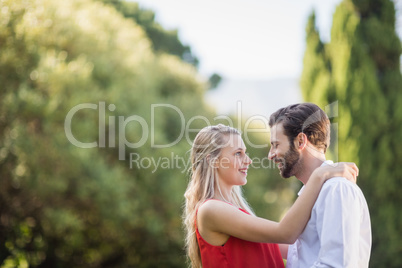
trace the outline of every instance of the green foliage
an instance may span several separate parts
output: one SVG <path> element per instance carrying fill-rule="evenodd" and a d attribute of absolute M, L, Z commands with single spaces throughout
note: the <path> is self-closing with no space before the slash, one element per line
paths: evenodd
<path fill-rule="evenodd" d="M 315 103 L 322 103 L 325 99 L 325 92 L 321 89 L 330 87 L 330 64 L 325 47 L 320 39 L 319 34 L 315 26 L 315 12 L 310 16 L 306 30 L 307 42 L 304 60 L 304 67 L 300 82 L 302 88 L 308 88 L 309 90 L 302 90 L 303 98 Z"/>
<path fill-rule="evenodd" d="M 310 19 L 307 29 L 307 44 L 301 85 L 305 99 L 323 106 L 338 101 L 339 116 L 336 120 L 339 125 L 338 140 L 340 161 L 356 161 L 360 168 L 359 183 L 367 199 L 371 215 L 373 234 L 372 256 L 370 263 L 370 267 L 401 267 L 402 257 L 398 253 L 402 252 L 402 247 L 399 239 L 402 235 L 402 220 L 399 207 L 402 202 L 402 197 L 397 193 L 401 185 L 402 169 L 398 162 L 401 156 L 402 148 L 400 141 L 402 134 L 402 79 L 400 68 L 401 43 L 395 32 L 395 10 L 393 1 L 354 1 L 344 0 L 337 8 L 334 15 L 330 43 L 323 45 L 323 49 L 317 49 L 322 42 L 317 40 L 317 32 L 311 30 L 314 24 L 314 18 Z M 325 73 L 325 83 L 322 83 L 319 75 L 315 76 L 311 73 Z M 322 59 L 327 59 L 327 64 L 323 68 Z"/>
<path fill-rule="evenodd" d="M 220 83 L 222 79 L 222 78 L 219 74 L 215 73 L 213 74 L 209 77 L 209 85 L 210 83 L 209 89 L 213 89 L 217 88 Z"/>
<path fill-rule="evenodd" d="M 182 195 L 186 185 L 186 174 L 170 169 L 151 172 L 129 162 L 131 152 L 144 157 L 170 157 L 171 152 L 183 156 L 190 146 L 183 140 L 174 148 L 156 150 L 151 148 L 149 139 L 139 148 L 124 150 L 125 161 L 119 161 L 119 134 L 132 143 L 140 141 L 145 130 L 136 122 L 128 123 L 124 133 L 118 130 L 119 120 L 134 115 L 141 117 L 149 124 L 151 120 L 151 104 L 168 103 L 176 106 L 188 118 L 197 114 L 209 114 L 200 100 L 206 87 L 205 82 L 200 81 L 193 66 L 184 63 L 174 56 L 153 53 L 151 43 L 142 29 L 131 20 L 124 19 L 114 8 L 89 1 L 65 1 L 38 0 L 34 1 L 1 1 L 0 6 L 0 85 L 0 204 L 0 261 L 3 267 L 27 267 L 25 265 L 47 267 L 117 267 L 184 266 L 184 253 L 182 249 L 181 218 Z M 83 149 L 75 147 L 67 140 L 64 125 L 66 116 L 73 107 L 85 103 L 96 105 L 96 109 L 81 109 L 72 119 L 72 133 L 77 140 L 84 142 L 100 141 L 98 129 L 101 103 L 105 103 L 106 148 Z M 176 127 L 181 126 L 180 116 L 169 110 L 164 114 L 160 115 L 154 122 L 155 142 L 162 143 L 176 140 Z M 114 124 L 116 134 L 115 146 L 110 146 L 108 130 Z M 116 109 L 107 109 L 111 103 Z"/>
<path fill-rule="evenodd" d="M 149 39 L 151 40 L 154 51 L 159 52 L 163 52 L 178 56 L 186 62 L 198 67 L 199 60 L 192 54 L 191 49 L 188 45 L 184 45 L 179 39 L 177 30 L 165 30 L 160 24 L 155 21 L 155 15 L 153 11 L 141 8 L 137 2 L 134 2 L 122 0 L 98 0 L 112 5 L 127 18 L 131 19 L 141 26 L 146 33 Z"/>

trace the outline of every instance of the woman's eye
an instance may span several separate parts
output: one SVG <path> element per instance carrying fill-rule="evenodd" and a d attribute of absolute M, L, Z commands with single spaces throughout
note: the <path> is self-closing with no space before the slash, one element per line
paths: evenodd
<path fill-rule="evenodd" d="M 241 154 L 240 150 L 238 153 L 237 151 L 235 155 L 240 156 Z"/>

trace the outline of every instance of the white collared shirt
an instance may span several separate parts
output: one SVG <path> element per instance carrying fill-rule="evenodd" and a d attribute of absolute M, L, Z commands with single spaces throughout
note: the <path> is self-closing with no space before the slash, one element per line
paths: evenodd
<path fill-rule="evenodd" d="M 311 217 L 305 229 L 294 244 L 289 246 L 286 268 L 329 267 L 333 267 L 364 268 L 368 267 L 371 249 L 371 226 L 369 213 L 367 204 L 363 194 L 358 186 L 342 177 L 334 177 L 327 181 L 323 186 L 312 210 Z M 332 163 L 332 161 L 325 161 L 323 165 Z M 300 196 L 304 187 L 299 191 Z"/>

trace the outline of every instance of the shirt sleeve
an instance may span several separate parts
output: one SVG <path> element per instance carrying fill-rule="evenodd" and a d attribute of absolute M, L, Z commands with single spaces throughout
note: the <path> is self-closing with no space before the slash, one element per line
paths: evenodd
<path fill-rule="evenodd" d="M 324 185 L 316 204 L 316 211 L 317 223 L 316 227 L 320 242 L 320 251 L 317 259 L 312 267 L 358 267 L 360 223 L 361 219 L 361 207 L 357 190 L 354 185 L 345 179 L 340 178 L 332 182 L 328 180 L 328 185 Z"/>

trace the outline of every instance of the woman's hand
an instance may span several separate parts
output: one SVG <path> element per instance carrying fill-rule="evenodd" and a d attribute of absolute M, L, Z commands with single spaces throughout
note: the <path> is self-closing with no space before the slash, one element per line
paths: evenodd
<path fill-rule="evenodd" d="M 356 183 L 357 177 L 359 173 L 359 170 L 355 163 L 349 162 L 339 162 L 337 163 L 329 164 L 320 167 L 315 170 L 314 173 L 317 173 L 318 176 L 324 179 L 324 181 L 325 181 L 333 177 L 344 177 L 350 181 L 354 183 Z"/>

